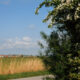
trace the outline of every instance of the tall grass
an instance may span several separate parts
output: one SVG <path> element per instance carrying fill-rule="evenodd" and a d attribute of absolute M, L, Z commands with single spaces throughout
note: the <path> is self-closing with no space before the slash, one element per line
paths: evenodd
<path fill-rule="evenodd" d="M 0 58 L 0 74 L 12 74 L 26 72 L 33 72 L 45 70 L 45 66 L 42 60 L 42 59 L 34 57 L 32 58 L 33 57 L 29 58 Z"/>

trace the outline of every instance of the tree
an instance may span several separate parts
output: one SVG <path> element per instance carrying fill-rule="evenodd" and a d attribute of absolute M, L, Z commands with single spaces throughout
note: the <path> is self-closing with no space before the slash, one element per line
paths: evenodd
<path fill-rule="evenodd" d="M 47 57 L 45 57 L 44 61 L 47 67 L 51 67 L 49 69 L 49 71 L 55 75 L 56 75 L 56 76 L 55 80 L 64 80 L 65 78 L 65 73 L 64 72 L 66 67 L 65 63 L 67 62 L 66 58 L 68 57 L 66 56 L 65 56 L 64 52 L 67 52 L 65 53 L 69 52 L 71 44 L 70 46 L 70 40 L 69 35 L 68 37 L 66 33 L 63 34 L 58 32 L 60 31 L 57 32 L 53 31 L 53 33 L 52 31 L 50 35 L 46 35 L 46 34 L 42 32 L 41 34 L 43 39 L 46 41 L 46 46 L 45 46 L 41 43 L 39 43 L 40 45 L 43 50 L 41 51 L 45 50 L 44 51 L 43 53 L 47 53 L 46 54 Z"/>
<path fill-rule="evenodd" d="M 65 71 L 66 76 L 64 80 L 79 80 L 80 78 L 80 0 L 44 0 L 39 6 L 36 10 L 36 14 L 37 14 L 39 9 L 43 6 L 47 7 L 51 7 L 52 9 L 52 11 L 49 11 L 47 17 L 42 21 L 44 22 L 48 22 L 46 21 L 51 20 L 51 23 L 47 26 L 50 27 L 55 26 L 61 31 L 67 31 L 68 35 L 69 35 L 71 40 L 71 45 L 70 50 L 66 55 L 66 52 L 64 52 L 65 56 L 67 56 L 67 61 Z"/>

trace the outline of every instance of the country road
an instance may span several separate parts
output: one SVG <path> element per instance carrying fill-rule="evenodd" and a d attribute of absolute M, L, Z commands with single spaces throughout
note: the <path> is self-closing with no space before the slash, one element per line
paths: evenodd
<path fill-rule="evenodd" d="M 42 80 L 46 77 L 55 78 L 51 75 L 46 75 L 48 76 L 40 76 L 27 78 L 15 79 L 11 79 L 14 80 Z"/>

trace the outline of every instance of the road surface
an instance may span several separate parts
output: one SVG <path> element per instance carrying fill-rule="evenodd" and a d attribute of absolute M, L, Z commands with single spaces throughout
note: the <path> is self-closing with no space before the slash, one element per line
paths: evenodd
<path fill-rule="evenodd" d="M 53 76 L 51 75 L 47 75 L 49 76 L 43 76 L 33 77 L 27 78 L 15 79 L 11 79 L 14 80 L 42 80 L 46 77 L 50 77 L 53 78 Z"/>

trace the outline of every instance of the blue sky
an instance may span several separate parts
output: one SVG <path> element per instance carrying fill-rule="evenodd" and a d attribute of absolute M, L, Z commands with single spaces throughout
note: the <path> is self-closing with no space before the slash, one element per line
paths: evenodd
<path fill-rule="evenodd" d="M 47 33 L 47 34 L 50 33 L 51 30 L 47 28 L 47 23 L 42 23 L 42 20 L 46 17 L 47 13 L 49 10 L 50 9 L 46 9 L 43 7 L 44 8 L 40 10 L 40 14 L 39 15 L 35 15 L 35 12 L 36 8 L 42 0 L 0 0 L 0 54 L 21 54 L 30 55 L 34 55 L 38 54 L 39 47 L 37 43 L 38 41 L 42 41 L 43 43 L 43 41 L 40 36 L 40 32 L 43 31 Z"/>

